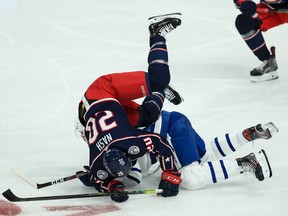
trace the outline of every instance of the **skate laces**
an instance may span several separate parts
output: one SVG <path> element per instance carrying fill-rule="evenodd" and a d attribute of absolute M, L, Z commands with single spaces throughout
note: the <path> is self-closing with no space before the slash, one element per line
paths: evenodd
<path fill-rule="evenodd" d="M 264 60 L 261 65 L 260 65 L 257 67 L 253 69 L 252 73 L 259 73 L 263 74 L 271 72 L 277 70 L 278 68 L 276 60 L 272 55 L 268 60 Z"/>
<path fill-rule="evenodd" d="M 255 68 L 255 70 L 261 70 L 261 71 L 268 67 L 269 67 L 269 63 L 268 60 L 264 60 L 262 63 L 262 64 Z"/>
<path fill-rule="evenodd" d="M 257 160 L 256 162 L 256 158 L 254 153 L 252 153 L 247 156 L 243 158 L 240 158 L 239 161 L 240 165 L 242 169 L 242 173 L 247 172 L 249 172 L 255 174 L 257 168 L 258 162 Z"/>
<path fill-rule="evenodd" d="M 254 174 L 255 174 L 256 170 L 256 165 L 251 164 L 253 163 L 247 162 L 243 162 L 241 165 L 242 171 L 245 172 L 250 172 Z"/>
<path fill-rule="evenodd" d="M 166 24 L 159 29 L 160 35 L 163 36 L 164 36 L 168 33 L 175 29 L 175 28 L 171 23 L 167 23 L 169 24 Z"/>
<path fill-rule="evenodd" d="M 166 97 L 168 101 L 172 101 L 176 96 L 173 92 L 173 91 L 168 88 L 166 88 L 164 89 L 165 95 L 165 99 Z"/>

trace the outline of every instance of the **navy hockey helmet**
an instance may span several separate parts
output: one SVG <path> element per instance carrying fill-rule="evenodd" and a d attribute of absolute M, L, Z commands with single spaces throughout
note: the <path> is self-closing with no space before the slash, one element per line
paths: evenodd
<path fill-rule="evenodd" d="M 103 159 L 103 163 L 105 167 L 106 170 L 114 177 L 123 177 L 131 170 L 132 166 L 131 160 L 128 158 L 126 156 L 124 152 L 117 148 L 113 148 L 104 153 Z"/>

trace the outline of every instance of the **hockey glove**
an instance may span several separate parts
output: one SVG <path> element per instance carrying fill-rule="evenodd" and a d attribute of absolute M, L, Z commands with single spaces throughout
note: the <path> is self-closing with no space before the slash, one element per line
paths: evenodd
<path fill-rule="evenodd" d="M 121 182 L 117 180 L 113 180 L 109 183 L 108 188 L 108 192 L 111 193 L 116 193 L 111 195 L 111 199 L 116 202 L 123 202 L 127 201 L 129 197 L 127 193 L 123 191 L 125 190 L 125 188 L 124 184 Z"/>
<path fill-rule="evenodd" d="M 258 14 L 256 14 L 256 9 L 257 7 L 255 2 L 251 1 L 243 1 L 239 8 L 243 15 L 249 17 L 253 17 Z"/>
<path fill-rule="evenodd" d="M 161 180 L 158 188 L 163 190 L 163 192 L 159 194 L 164 197 L 176 196 L 178 194 L 179 190 L 179 185 L 182 181 L 181 177 L 180 179 L 181 173 L 177 172 L 173 172 L 163 171 L 161 176 Z"/>
<path fill-rule="evenodd" d="M 139 126 L 146 126 L 154 122 L 158 119 L 160 113 L 163 106 L 165 96 L 164 95 L 164 91 L 162 92 L 154 92 L 150 95 L 145 98 L 142 104 L 138 109 L 139 109 L 140 117 L 142 120 L 139 124 Z"/>
<path fill-rule="evenodd" d="M 88 166 L 82 166 L 84 167 L 84 171 L 77 171 L 76 173 L 76 177 L 86 186 L 90 187 L 95 186 L 90 180 L 91 178 L 90 170 Z"/>

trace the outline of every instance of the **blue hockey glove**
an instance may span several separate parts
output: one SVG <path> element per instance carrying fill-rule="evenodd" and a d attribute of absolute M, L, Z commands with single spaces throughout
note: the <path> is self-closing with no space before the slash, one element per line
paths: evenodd
<path fill-rule="evenodd" d="M 108 188 L 108 192 L 112 193 L 116 193 L 111 195 L 111 199 L 116 202 L 123 202 L 127 201 L 129 197 L 128 194 L 124 192 L 125 188 L 124 184 L 121 182 L 117 180 L 113 180 L 109 183 Z"/>
<path fill-rule="evenodd" d="M 243 1 L 239 8 L 243 15 L 249 17 L 253 17 L 256 13 L 256 9 L 257 7 L 255 2 L 251 1 Z"/>
<path fill-rule="evenodd" d="M 159 185 L 159 189 L 162 189 L 163 191 L 160 195 L 164 197 L 176 196 L 178 194 L 179 190 L 179 186 L 182 181 L 181 177 L 180 179 L 181 173 L 177 172 L 173 172 L 163 171 L 161 176 L 161 180 Z"/>

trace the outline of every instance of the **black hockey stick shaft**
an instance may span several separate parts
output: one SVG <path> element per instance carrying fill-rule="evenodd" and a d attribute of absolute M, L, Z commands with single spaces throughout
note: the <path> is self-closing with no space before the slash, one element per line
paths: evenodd
<path fill-rule="evenodd" d="M 72 175 L 66 177 L 51 181 L 43 183 L 36 183 L 37 185 L 37 189 L 39 189 L 53 185 L 65 182 L 71 180 L 78 178 L 79 178 L 88 174 L 90 173 L 88 172 L 80 172 L 80 173 Z"/>
<path fill-rule="evenodd" d="M 62 183 L 67 181 L 72 180 L 76 178 L 79 178 L 88 174 L 89 174 L 89 172 L 88 170 L 82 171 L 72 175 L 57 179 L 57 180 L 50 181 L 42 183 L 38 183 L 33 180 L 28 176 L 26 174 L 15 168 L 13 168 L 13 173 L 24 180 L 35 188 L 38 189 L 46 187 L 57 184 Z"/>
<path fill-rule="evenodd" d="M 83 198 L 99 197 L 110 196 L 116 193 L 90 193 L 84 194 L 64 195 L 53 196 L 33 197 L 19 197 L 14 194 L 10 189 L 7 190 L 2 193 L 2 194 L 6 199 L 12 202 L 18 202 L 35 201 L 54 200 L 66 199 Z M 150 189 L 148 190 L 141 190 L 129 191 L 125 191 L 125 193 L 129 195 L 140 194 L 151 194 L 160 193 L 163 191 L 160 189 Z"/>

